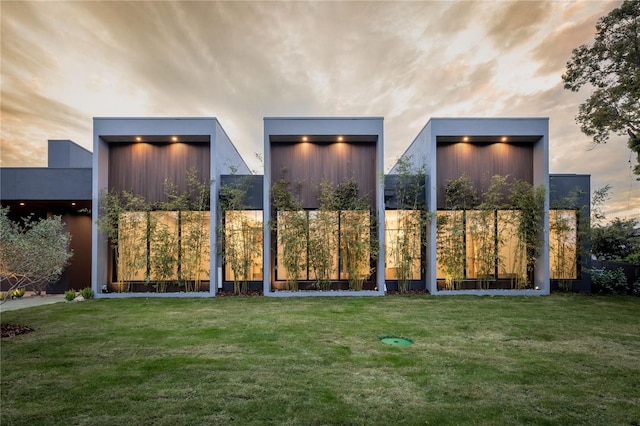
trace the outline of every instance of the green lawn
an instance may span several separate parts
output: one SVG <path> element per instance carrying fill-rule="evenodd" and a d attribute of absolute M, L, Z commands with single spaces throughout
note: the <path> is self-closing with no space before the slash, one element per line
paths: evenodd
<path fill-rule="evenodd" d="M 2 313 L 2 322 L 27 324 L 34 333 L 1 340 L 1 424 L 117 425 L 238 424 L 308 425 L 331 424 L 523 424 L 640 425 L 640 298 L 554 295 L 547 297 L 459 297 L 391 296 L 375 298 L 249 298 L 93 300 L 80 303 L 58 304 Z M 379 338 L 390 335 L 412 338 L 413 346 L 395 347 L 382 344 Z"/>

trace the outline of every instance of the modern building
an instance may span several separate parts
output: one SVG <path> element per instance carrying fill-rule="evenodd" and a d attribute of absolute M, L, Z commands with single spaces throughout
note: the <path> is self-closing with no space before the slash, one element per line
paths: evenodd
<path fill-rule="evenodd" d="M 217 196 L 222 175 L 233 172 L 246 176 L 250 171 L 216 118 L 177 118 L 165 119 L 143 118 L 94 118 L 93 192 L 92 265 L 92 281 L 95 291 L 113 295 L 123 294 L 123 285 L 127 286 L 126 293 L 146 293 L 149 288 L 148 282 L 174 282 L 180 280 L 186 284 L 169 293 L 184 294 L 191 282 L 195 282 L 190 295 L 212 295 L 216 293 L 222 267 L 217 256 L 218 202 Z M 98 228 L 102 216 L 108 214 L 99 204 L 108 191 L 125 191 L 142 198 L 147 205 L 145 215 L 138 211 L 120 212 L 120 222 L 117 231 L 118 250 L 113 250 L 115 238 Z M 205 193 L 191 193 L 187 208 L 182 211 L 163 205 L 173 196 L 200 188 L 190 188 L 190 180 L 206 185 Z M 198 196 L 207 204 L 195 206 Z M 187 247 L 186 241 L 192 241 L 198 248 Z M 176 249 L 177 253 L 164 251 L 166 246 Z M 151 224 L 156 224 L 156 233 L 150 232 Z M 160 271 L 168 262 L 170 270 Z"/>
<path fill-rule="evenodd" d="M 492 176 L 497 175 L 526 182 L 533 185 L 549 186 L 548 159 L 548 118 L 509 118 L 501 119 L 435 118 L 429 121 L 400 159 L 411 162 L 414 167 L 421 167 L 428 180 L 425 194 L 429 210 L 436 213 L 436 217 L 430 221 L 426 245 L 436 249 L 436 255 L 427 256 L 426 275 L 426 287 L 433 295 L 443 291 L 493 293 L 494 289 L 478 285 L 481 279 L 479 270 L 486 269 L 474 264 L 473 260 L 486 254 L 475 255 L 474 251 L 490 252 L 488 256 L 491 269 L 484 272 L 493 280 L 501 276 L 499 264 L 502 257 L 506 257 L 510 244 L 504 244 L 504 253 L 498 253 L 501 249 L 495 242 L 502 217 L 490 218 L 490 223 L 477 224 L 494 228 L 488 246 L 479 250 L 477 241 L 471 238 L 472 218 L 470 212 L 477 211 L 479 201 L 466 201 L 469 205 L 447 205 L 446 199 L 447 185 L 464 175 L 469 178 L 467 185 L 473 187 L 471 196 L 477 199 L 481 192 L 487 189 Z M 530 288 L 504 290 L 500 293 L 549 294 L 549 258 L 548 247 L 545 243 L 538 257 Z M 449 245 L 452 262 L 439 261 L 438 251 L 438 222 L 442 223 L 449 218 L 450 230 L 443 230 L 440 234 L 450 234 L 440 239 L 440 245 Z M 512 264 L 504 274 L 515 275 L 522 274 L 523 259 L 510 259 L 508 263 Z M 549 241 L 548 218 L 544 219 L 540 230 L 544 241 Z M 547 190 L 544 201 L 544 211 L 548 211 L 549 201 Z M 449 281 L 443 286 L 438 286 L 438 281 Z M 390 174 L 398 171 L 394 166 Z M 440 261 L 447 256 L 443 252 Z M 466 290 L 469 283 L 472 290 Z"/>
<path fill-rule="evenodd" d="M 60 215 L 72 236 L 70 247 L 74 254 L 72 261 L 58 282 L 49 287 L 49 292 L 62 293 L 69 289 L 80 289 L 91 286 L 91 227 L 92 222 L 90 213 L 92 196 L 91 184 L 92 178 L 92 153 L 68 140 L 48 140 L 48 167 L 32 167 L 0 168 L 0 201 L 3 207 L 9 207 L 9 216 L 13 221 L 25 217 L 44 218 L 54 215 Z M 2 290 L 6 291 L 8 283 L 2 283 Z"/>
<path fill-rule="evenodd" d="M 427 291 L 431 294 L 497 294 L 542 295 L 558 288 L 590 292 L 589 258 L 579 254 L 588 249 L 589 175 L 550 175 L 548 171 L 548 118 L 435 118 L 430 120 L 385 177 L 383 159 L 384 136 L 383 117 L 358 118 L 264 118 L 264 177 L 252 174 L 216 118 L 94 118 L 93 154 L 69 141 L 50 141 L 48 168 L 1 168 L 1 205 L 10 207 L 12 216 L 62 214 L 72 236 L 73 258 L 62 279 L 50 288 L 54 293 L 91 286 L 99 297 L 161 296 L 213 296 L 219 291 L 258 290 L 269 296 L 384 295 L 386 291 Z M 536 238 L 519 236 L 534 222 Z M 539 209 L 524 208 L 523 200 L 536 201 Z"/>
<path fill-rule="evenodd" d="M 263 187 L 264 224 L 276 222 L 280 226 L 265 227 L 264 250 L 264 270 L 270 272 L 264 276 L 264 295 L 271 295 L 379 295 L 385 292 L 384 267 L 384 212 L 383 189 L 379 177 L 383 175 L 383 118 L 264 118 L 264 155 L 265 167 Z M 325 289 L 343 291 L 289 291 L 292 272 L 287 269 L 286 254 L 291 250 L 279 235 L 286 231 L 286 210 L 279 209 L 273 195 L 274 184 L 287 182 L 290 190 L 300 203 L 298 211 L 303 213 L 308 224 L 308 236 L 299 249 L 301 266 L 295 278 L 301 281 L 302 288 L 319 290 L 305 285 L 319 281 L 317 274 L 323 274 L 330 285 Z M 323 183 L 335 188 L 350 182 L 354 183 L 354 201 L 361 200 L 365 203 L 360 210 L 350 211 L 322 206 L 320 188 Z M 349 261 L 349 254 L 355 250 L 355 244 L 346 244 L 356 222 L 359 226 L 357 237 L 367 245 L 359 253 L 359 263 Z M 314 269 L 326 259 L 319 257 L 323 242 L 327 242 L 326 251 L 328 262 L 322 273 Z M 312 230 L 319 227 L 320 241 L 314 246 Z"/>

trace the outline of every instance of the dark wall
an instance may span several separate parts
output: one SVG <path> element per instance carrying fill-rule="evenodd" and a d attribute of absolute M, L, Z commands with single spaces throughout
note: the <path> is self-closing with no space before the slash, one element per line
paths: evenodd
<path fill-rule="evenodd" d="M 570 175 L 557 174 L 549 176 L 550 187 L 549 192 L 551 208 L 579 208 L 586 209 L 587 217 L 590 215 L 590 175 Z"/>
<path fill-rule="evenodd" d="M 92 238 L 91 239 L 92 217 L 85 215 L 67 215 L 62 218 L 67 224 L 69 231 L 72 236 L 70 247 L 73 251 L 73 256 L 70 264 L 67 270 L 69 274 L 69 289 L 74 289 L 79 290 L 86 287 L 91 287 L 91 276 Z"/>
<path fill-rule="evenodd" d="M 298 143 L 271 143 L 271 170 L 272 182 L 279 180 L 283 175 L 283 169 L 286 169 L 285 178 L 293 183 L 302 182 L 301 195 L 304 208 L 314 209 L 319 207 L 319 196 L 318 185 L 325 179 L 334 184 L 338 184 L 350 178 L 354 178 L 358 183 L 359 192 L 361 196 L 368 194 L 373 208 L 375 201 L 376 179 L 376 142 L 370 142 L 348 143 L 349 142 L 329 143 L 300 142 Z"/>
<path fill-rule="evenodd" d="M 550 209 L 576 209 L 578 214 L 578 231 L 581 249 L 578 256 L 580 265 L 578 272 L 578 279 L 572 281 L 572 290 L 580 292 L 591 293 L 591 277 L 589 272 L 592 267 L 592 261 L 590 255 L 591 248 L 589 234 L 590 234 L 589 219 L 591 214 L 590 209 L 590 175 L 576 175 L 556 174 L 549 176 L 549 182 L 550 186 L 549 190 L 550 204 Z M 551 285 L 553 290 L 557 289 L 557 280 L 552 280 Z"/>
<path fill-rule="evenodd" d="M 237 185 L 247 186 L 247 196 L 245 203 L 246 208 L 250 210 L 263 210 L 263 175 L 222 175 L 220 185 L 222 188 L 226 185 L 232 186 Z"/>
<path fill-rule="evenodd" d="M 67 229 L 71 236 L 70 248 L 73 252 L 70 262 L 61 277 L 57 282 L 50 285 L 47 289 L 47 293 L 54 294 L 60 294 L 70 289 L 79 290 L 86 287 L 91 287 L 91 252 L 92 254 L 91 235 L 92 220 L 90 215 L 64 214 L 61 220 L 66 224 Z"/>
<path fill-rule="evenodd" d="M 92 196 L 92 168 L 0 168 L 0 196 L 3 201 L 12 200 L 26 201 L 31 200 L 90 200 Z"/>
<path fill-rule="evenodd" d="M 407 206 L 402 204 L 402 200 L 398 200 L 398 188 L 402 185 L 408 185 L 412 191 L 420 192 L 416 196 L 415 202 L 419 205 L 424 205 L 426 208 L 427 196 L 426 192 L 428 187 L 426 183 L 427 179 L 427 175 L 419 175 L 402 177 L 397 175 L 385 175 L 384 180 L 384 197 L 385 209 L 402 209 L 408 207 L 412 207 L 412 205 Z M 404 202 L 413 201 L 413 195 L 409 197 L 408 193 L 411 191 L 405 191 L 405 198 Z M 406 196 L 412 199 L 408 200 L 407 201 Z"/>
<path fill-rule="evenodd" d="M 194 168 L 198 171 L 197 177 L 201 182 L 210 180 L 210 143 L 179 143 L 110 143 L 109 148 L 109 189 L 126 190 L 142 196 L 150 203 L 164 201 L 164 183 L 167 178 L 177 184 L 179 193 L 186 190 L 186 177 L 189 169 Z"/>
<path fill-rule="evenodd" d="M 445 208 L 445 187 L 449 182 L 458 178 L 465 172 L 469 175 L 475 188 L 481 193 L 487 189 L 491 176 L 495 175 L 508 176 L 512 179 L 518 179 L 533 183 L 533 145 L 529 143 L 516 144 L 509 143 L 437 143 L 437 208 Z"/>

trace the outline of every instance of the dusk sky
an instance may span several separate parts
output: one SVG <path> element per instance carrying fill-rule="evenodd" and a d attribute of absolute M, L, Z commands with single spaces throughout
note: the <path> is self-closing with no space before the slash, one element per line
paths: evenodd
<path fill-rule="evenodd" d="M 262 174 L 262 166 L 254 154 L 263 152 L 263 117 L 292 116 L 383 116 L 385 129 L 385 170 L 389 169 L 431 117 L 513 117 L 530 116 L 550 118 L 550 173 L 592 174 L 592 189 L 611 184 L 613 196 L 606 209 L 607 216 L 640 217 L 640 184 L 630 170 L 635 163 L 624 137 L 612 137 L 609 143 L 589 151 L 591 139 L 581 133 L 574 117 L 588 92 L 573 93 L 563 89 L 561 77 L 573 48 L 594 39 L 596 20 L 618 6 L 621 1 L 588 1 L 306 2 L 0 2 L 1 26 L 1 166 L 47 166 L 47 139 L 70 139 L 92 151 L 92 117 L 216 117 L 251 168 Z"/>

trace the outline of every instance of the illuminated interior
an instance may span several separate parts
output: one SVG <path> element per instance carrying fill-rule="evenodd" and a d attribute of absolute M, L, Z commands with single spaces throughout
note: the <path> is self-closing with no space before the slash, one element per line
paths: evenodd
<path fill-rule="evenodd" d="M 203 280 L 208 281 L 210 278 L 210 211 L 183 211 L 180 218 L 181 232 L 181 273 L 182 279 L 197 282 Z"/>
<path fill-rule="evenodd" d="M 225 211 L 225 279 L 230 281 L 234 279 L 252 281 L 263 279 L 263 216 L 261 210 L 245 210 L 241 211 Z"/>
<path fill-rule="evenodd" d="M 513 210 L 483 211 L 475 210 L 444 210 L 438 211 L 436 271 L 437 278 L 448 281 L 465 279 L 470 280 L 483 280 L 508 279 L 514 282 L 522 282 L 526 277 L 526 253 L 518 235 L 520 212 Z"/>
<path fill-rule="evenodd" d="M 126 212 L 119 215 L 118 232 L 117 273 L 114 278 L 121 282 L 146 281 L 147 277 L 153 282 L 157 280 L 176 281 L 181 280 L 196 281 L 209 280 L 210 276 L 209 268 L 210 256 L 209 242 L 210 238 L 210 213 L 206 211 L 189 211 L 185 212 L 169 211 L 154 211 L 152 212 Z M 165 265 L 168 269 L 162 270 Z"/>
<path fill-rule="evenodd" d="M 448 282 L 458 279 L 464 279 L 464 216 L 462 211 L 448 210 L 446 211 L 437 211 L 436 261 L 436 273 L 437 279 L 444 279 Z"/>
<path fill-rule="evenodd" d="M 415 210 L 387 210 L 385 213 L 385 278 L 389 280 L 407 279 L 412 280 L 419 280 L 421 277 L 420 271 L 421 255 L 421 247 L 420 212 Z"/>
<path fill-rule="evenodd" d="M 119 282 L 144 281 L 147 273 L 148 254 L 147 249 L 147 237 L 148 221 L 146 212 L 126 212 L 119 215 L 118 225 L 117 278 Z"/>
<path fill-rule="evenodd" d="M 320 252 L 320 256 L 314 257 L 312 253 L 309 257 L 309 279 L 313 280 L 325 278 L 332 280 L 338 280 L 339 257 L 338 249 L 339 233 L 339 217 L 338 212 L 334 211 L 315 210 L 308 212 L 309 228 L 309 235 L 308 242 L 310 251 Z"/>
<path fill-rule="evenodd" d="M 497 213 L 497 231 L 499 236 L 498 255 L 498 266 L 499 264 L 498 278 L 513 279 L 524 279 L 526 275 L 526 255 L 525 248 L 518 236 L 518 229 L 521 215 L 519 211 L 515 210 L 499 210 Z"/>
<path fill-rule="evenodd" d="M 340 279 L 344 280 L 351 279 L 361 279 L 370 275 L 370 212 L 363 210 L 348 210 L 340 212 L 340 255 L 342 259 L 340 274 Z"/>
<path fill-rule="evenodd" d="M 276 280 L 285 280 L 292 279 L 291 275 L 282 259 L 284 259 L 284 247 L 288 245 L 296 245 L 295 251 L 298 253 L 298 264 L 300 272 L 298 274 L 297 279 L 302 280 L 308 279 L 306 225 L 307 216 L 305 211 L 278 211 L 277 216 L 277 257 Z M 301 238 L 294 237 L 302 234 Z"/>
<path fill-rule="evenodd" d="M 150 261 L 149 274 L 150 281 L 173 279 L 174 280 L 178 278 L 178 239 L 179 235 L 178 230 L 178 211 L 154 211 L 149 213 L 149 221 L 151 225 L 149 239 L 149 257 Z"/>
<path fill-rule="evenodd" d="M 495 216 L 494 211 L 485 211 L 471 210 L 466 212 L 466 278 L 475 279 L 482 279 L 495 278 L 496 260 L 495 250 L 496 244 Z"/>
<path fill-rule="evenodd" d="M 277 257 L 276 280 L 283 281 L 290 278 L 288 269 L 282 260 L 284 256 L 284 247 L 288 244 L 297 244 L 298 259 L 300 270 L 297 280 L 315 280 L 321 278 L 317 276 L 319 272 L 330 280 L 348 280 L 352 274 L 358 277 L 368 277 L 370 273 L 370 212 L 366 210 L 334 211 L 314 210 L 310 211 L 277 211 Z M 327 255 L 317 257 L 321 259 L 329 259 L 328 264 L 318 265 L 311 251 L 316 252 L 321 251 Z M 295 239 L 295 234 L 303 236 Z M 289 242 L 284 240 L 290 238 Z"/>
<path fill-rule="evenodd" d="M 550 278 L 563 280 L 566 279 L 577 279 L 577 255 L 578 251 L 577 242 L 577 214 L 576 210 L 549 210 L 550 234 Z"/>

